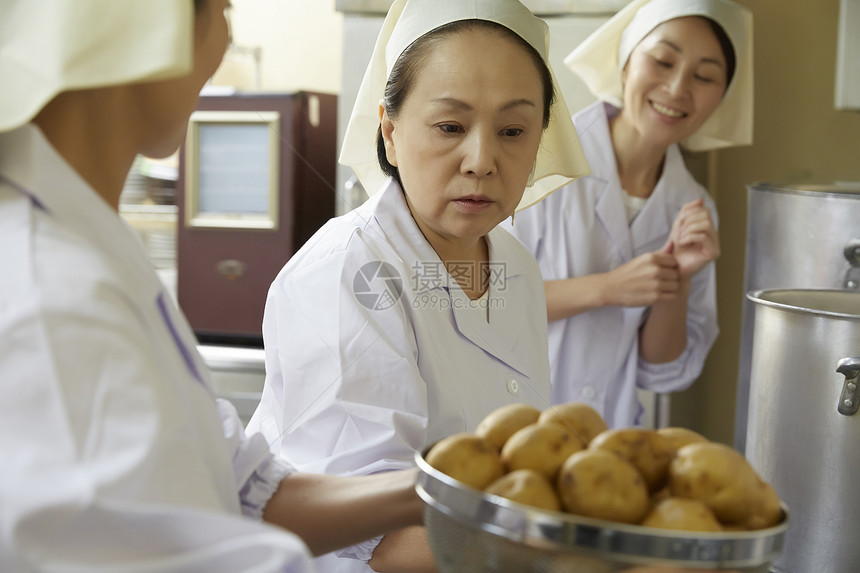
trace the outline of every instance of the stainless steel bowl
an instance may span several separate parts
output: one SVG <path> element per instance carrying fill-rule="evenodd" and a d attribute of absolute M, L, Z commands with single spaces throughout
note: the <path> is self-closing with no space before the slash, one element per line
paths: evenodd
<path fill-rule="evenodd" d="M 419 495 L 426 503 L 425 522 L 432 551 L 442 573 L 508 572 L 515 573 L 611 573 L 625 571 L 632 573 L 673 573 L 715 570 L 748 573 L 768 573 L 770 563 L 782 552 L 784 536 L 789 524 L 787 508 L 783 505 L 784 519 L 777 527 L 756 531 L 710 533 L 680 532 L 635 526 L 533 508 L 473 489 L 434 469 L 423 459 L 426 452 L 415 454 L 419 473 L 416 488 Z"/>

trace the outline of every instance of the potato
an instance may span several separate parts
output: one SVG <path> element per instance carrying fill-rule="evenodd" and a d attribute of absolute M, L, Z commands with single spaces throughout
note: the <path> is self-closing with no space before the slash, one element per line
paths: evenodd
<path fill-rule="evenodd" d="M 582 440 L 584 444 L 588 445 L 593 437 L 606 430 L 607 426 L 601 415 L 593 408 L 585 403 L 575 402 L 570 402 L 551 406 L 543 411 L 537 422 L 542 424 L 550 423 L 560 424 L 566 427 Z"/>
<path fill-rule="evenodd" d="M 731 447 L 715 442 L 689 444 L 681 448 L 671 463 L 669 469 L 669 482 L 673 496 L 702 500 L 712 511 L 721 523 L 741 523 L 750 517 L 758 489 L 759 479 L 756 473 L 743 456 Z"/>
<path fill-rule="evenodd" d="M 533 406 L 518 403 L 504 406 L 493 411 L 480 422 L 475 430 L 475 434 L 486 439 L 497 446 L 500 451 L 507 440 L 517 431 L 524 427 L 537 422 L 541 412 Z"/>
<path fill-rule="evenodd" d="M 533 424 L 519 430 L 508 439 L 501 451 L 501 459 L 506 471 L 512 471 L 520 469 L 532 469 L 544 474 L 550 481 L 555 479 L 561 466 L 570 455 L 583 449 L 584 445 L 576 436 L 563 426 L 555 424 Z"/>
<path fill-rule="evenodd" d="M 653 430 L 642 428 L 625 428 L 604 431 L 592 440 L 589 447 L 595 450 L 613 452 L 629 462 L 641 472 L 650 492 L 654 492 L 663 487 L 666 482 L 668 466 L 675 453 L 668 440 Z"/>
<path fill-rule="evenodd" d="M 485 490 L 486 493 L 500 496 L 519 503 L 552 511 L 560 511 L 560 502 L 552 484 L 544 474 L 530 469 L 520 469 L 507 474 L 491 483 Z"/>
<path fill-rule="evenodd" d="M 633 465 L 613 453 L 584 450 L 571 455 L 561 468 L 557 483 L 562 505 L 567 511 L 584 516 L 631 524 L 639 523 L 646 515 L 649 505 L 648 491 L 643 478 Z"/>
<path fill-rule="evenodd" d="M 709 440 L 700 434 L 690 429 L 679 427 L 668 427 L 657 429 L 656 432 L 668 440 L 673 450 L 676 452 L 682 447 L 691 443 L 707 442 Z"/>
<path fill-rule="evenodd" d="M 673 497 L 669 497 L 657 503 L 642 522 L 644 526 L 666 529 L 690 531 L 718 532 L 722 530 L 721 525 L 712 512 L 704 503 L 698 500 Z"/>
<path fill-rule="evenodd" d="M 776 492 L 772 486 L 759 478 L 751 512 L 748 518 L 743 524 L 745 528 L 750 530 L 763 529 L 776 526 L 782 521 L 782 510 L 780 500 Z"/>
<path fill-rule="evenodd" d="M 471 433 L 459 433 L 447 437 L 436 443 L 427 454 L 425 459 L 429 465 L 443 473 L 473 488 L 481 490 L 504 474 L 504 469 L 496 447 L 488 441 Z"/>

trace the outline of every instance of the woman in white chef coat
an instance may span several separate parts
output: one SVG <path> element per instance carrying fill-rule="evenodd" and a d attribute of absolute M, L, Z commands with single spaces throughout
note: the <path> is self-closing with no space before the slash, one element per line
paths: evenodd
<path fill-rule="evenodd" d="M 516 0 L 476 0 L 471 2 L 396 1 L 384 23 L 346 134 L 340 162 L 352 166 L 372 198 L 353 212 L 329 222 L 294 255 L 270 287 L 263 323 L 267 374 L 262 401 L 248 428 L 260 429 L 277 452 L 301 470 L 339 474 L 368 474 L 413 466 L 415 452 L 454 432 L 473 431 L 482 418 L 500 405 L 522 402 L 545 408 L 550 397 L 543 287 L 534 258 L 497 223 L 587 170 L 563 101 L 553 105 L 554 81 L 546 62 L 547 26 Z M 418 527 L 323 557 L 325 571 L 432 570 L 424 533 Z"/>
<path fill-rule="evenodd" d="M 422 505 L 414 490 L 414 471 L 353 478 L 302 475 L 274 457 L 260 435 L 247 437 L 232 406 L 214 399 L 207 370 L 197 353 L 192 332 L 162 286 L 133 231 L 123 224 L 116 210 L 126 175 L 138 151 L 160 157 L 178 146 L 201 87 L 219 63 L 227 45 L 226 0 L 6 0 L 0 9 L 0 256 L 0 507 L 0 570 L 5 573 L 61 571 L 112 572 L 301 572 L 314 570 L 309 556 L 421 522 Z M 294 529 L 307 545 L 282 527 Z"/>
<path fill-rule="evenodd" d="M 565 63 L 580 76 L 599 101 L 573 116 L 592 173 L 517 216 L 511 230 L 537 258 L 545 281 L 554 402 L 579 401 L 593 405 L 613 428 L 639 424 L 641 408 L 637 398 L 637 387 L 663 393 L 684 389 L 696 379 L 719 330 L 717 326 L 714 261 L 720 252 L 714 202 L 687 170 L 679 145 L 697 151 L 752 143 L 752 17 L 747 9 L 729 0 L 637 0 L 628 5 L 570 54 Z"/>

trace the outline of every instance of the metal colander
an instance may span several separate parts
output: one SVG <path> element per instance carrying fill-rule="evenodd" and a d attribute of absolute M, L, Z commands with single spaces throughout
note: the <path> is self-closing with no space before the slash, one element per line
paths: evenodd
<path fill-rule="evenodd" d="M 777 527 L 756 531 L 709 533 L 679 532 L 634 526 L 532 508 L 472 489 L 427 465 L 423 454 L 416 454 L 419 473 L 416 490 L 426 504 L 425 523 L 431 548 L 441 573 L 466 573 L 487 572 L 508 573 L 702 573 L 709 570 L 730 571 L 740 573 L 768 573 L 770 564 L 782 551 L 784 536 L 788 526 L 788 513 L 783 505 L 784 519 Z"/>

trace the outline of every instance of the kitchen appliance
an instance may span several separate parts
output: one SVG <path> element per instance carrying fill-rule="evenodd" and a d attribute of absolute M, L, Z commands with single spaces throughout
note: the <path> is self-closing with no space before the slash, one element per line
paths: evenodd
<path fill-rule="evenodd" d="M 611 522 L 564 513 L 539 510 L 470 488 L 431 467 L 421 454 L 416 454 L 416 463 L 419 471 L 416 488 L 419 495 L 426 503 L 425 523 L 431 548 L 441 573 L 471 573 L 479 571 L 492 571 L 496 573 L 645 572 L 655 573 L 708 572 L 728 569 L 735 573 L 768 573 L 771 561 L 780 553 L 789 521 L 786 509 L 784 521 L 774 528 L 754 531 L 709 533 L 660 530 Z"/>
<path fill-rule="evenodd" d="M 820 289 L 770 289 L 752 292 L 747 296 L 755 306 L 749 416 L 745 454 L 763 479 L 771 483 L 792 512 L 792 526 L 785 536 L 785 551 L 773 564 L 775 573 L 855 573 L 860 570 L 860 546 L 856 531 L 860 509 L 860 490 L 857 486 L 857 477 L 860 473 L 860 458 L 857 454 L 860 435 L 860 416 L 857 412 L 860 399 L 860 291 Z"/>
<path fill-rule="evenodd" d="M 176 196 L 178 211 L 177 248 L 177 299 L 199 340 L 206 343 L 262 344 L 262 315 L 269 285 L 286 262 L 316 230 L 334 215 L 334 188 L 337 97 L 330 94 L 299 92 L 284 94 L 259 93 L 201 97 L 189 124 L 189 134 L 180 156 Z"/>
<path fill-rule="evenodd" d="M 791 184 L 763 183 L 750 185 L 747 189 L 748 206 L 746 255 L 743 293 L 766 288 L 818 288 L 860 290 L 860 182 L 850 183 Z M 736 402 L 735 431 L 735 448 L 743 452 L 747 441 L 747 432 L 754 305 L 750 300 L 744 300 Z"/>

